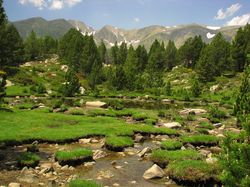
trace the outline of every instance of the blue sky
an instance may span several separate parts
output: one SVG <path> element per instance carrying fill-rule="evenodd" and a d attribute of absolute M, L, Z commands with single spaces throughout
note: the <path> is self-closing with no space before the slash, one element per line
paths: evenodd
<path fill-rule="evenodd" d="M 111 25 L 126 29 L 139 28 L 151 25 L 156 25 L 171 26 L 183 24 L 195 23 L 214 26 L 233 25 L 243 25 L 250 21 L 250 0 L 242 0 L 238 1 L 232 0 L 4 0 L 4 6 L 10 21 L 14 21 L 34 17 L 42 17 L 49 20 L 60 18 L 79 20 L 96 29 L 99 29 L 105 25 Z"/>

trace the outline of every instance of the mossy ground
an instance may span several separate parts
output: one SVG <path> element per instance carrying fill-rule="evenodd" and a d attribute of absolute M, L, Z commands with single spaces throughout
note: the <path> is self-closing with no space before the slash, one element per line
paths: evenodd
<path fill-rule="evenodd" d="M 102 187 L 102 185 L 98 184 L 97 183 L 93 181 L 80 179 L 76 179 L 76 180 L 71 181 L 68 186 L 71 187 Z"/>

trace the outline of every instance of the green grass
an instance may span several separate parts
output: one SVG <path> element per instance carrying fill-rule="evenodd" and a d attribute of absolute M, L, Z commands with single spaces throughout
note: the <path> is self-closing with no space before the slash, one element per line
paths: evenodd
<path fill-rule="evenodd" d="M 130 147 L 134 145 L 134 142 L 132 138 L 130 137 L 109 136 L 110 137 L 106 137 L 105 142 L 107 148 L 113 150 L 120 150 L 126 147 Z"/>
<path fill-rule="evenodd" d="M 0 142 L 18 141 L 19 142 L 30 140 L 40 140 L 58 142 L 68 140 L 72 140 L 83 137 L 92 136 L 124 135 L 128 136 L 132 136 L 136 132 L 151 134 L 159 134 L 176 135 L 179 133 L 174 130 L 166 128 L 156 128 L 150 125 L 136 124 L 128 124 L 123 120 L 110 117 L 94 117 L 82 116 L 68 115 L 57 113 L 49 113 L 38 110 L 16 110 L 12 113 L 4 112 L 0 112 Z"/>
<path fill-rule="evenodd" d="M 19 85 L 16 85 L 8 87 L 6 89 L 6 95 L 9 96 L 23 96 L 30 95 L 30 86 L 23 86 Z"/>
<path fill-rule="evenodd" d="M 219 138 L 215 136 L 211 135 L 194 135 L 190 136 L 182 136 L 181 139 L 183 143 L 189 143 L 195 145 L 213 145 L 218 144 L 219 140 Z"/>
<path fill-rule="evenodd" d="M 168 164 L 170 162 L 175 161 L 179 161 L 189 159 L 202 159 L 202 155 L 198 152 L 193 150 L 178 150 L 172 151 L 162 150 L 158 149 L 153 151 L 151 156 L 151 160 L 156 163 L 163 164 Z"/>
<path fill-rule="evenodd" d="M 100 185 L 93 181 L 87 180 L 77 179 L 75 180 L 74 180 L 69 183 L 69 187 L 102 187 L 102 185 Z"/>
<path fill-rule="evenodd" d="M 68 114 L 75 115 L 85 115 L 85 113 L 84 109 L 80 108 L 69 108 L 67 112 Z"/>
<path fill-rule="evenodd" d="M 169 150 L 173 150 L 180 149 L 182 146 L 183 145 L 182 142 L 174 140 L 166 140 L 165 142 L 164 140 L 161 144 L 161 148 L 164 149 Z"/>
<path fill-rule="evenodd" d="M 200 128 L 203 128 L 211 130 L 214 129 L 214 126 L 207 122 L 200 122 L 199 125 Z"/>
<path fill-rule="evenodd" d="M 18 157 L 17 161 L 19 165 L 19 166 L 23 167 L 25 166 L 32 167 L 36 167 L 34 166 L 38 165 L 39 161 L 40 161 L 40 157 L 37 154 L 29 152 L 23 152 L 25 153 L 20 153 L 22 154 Z"/>
<path fill-rule="evenodd" d="M 168 170 L 170 177 L 179 181 L 198 182 L 204 182 L 211 179 L 212 178 L 217 176 L 219 172 L 218 167 L 217 167 L 214 165 L 208 164 L 205 162 L 201 160 L 181 160 L 183 161 L 173 162 L 168 165 Z"/>
<path fill-rule="evenodd" d="M 79 148 L 77 149 L 76 149 L 69 151 L 57 151 L 55 155 L 56 160 L 61 161 L 72 160 L 76 160 L 80 158 L 92 157 L 93 155 L 92 150 L 89 149 Z"/>

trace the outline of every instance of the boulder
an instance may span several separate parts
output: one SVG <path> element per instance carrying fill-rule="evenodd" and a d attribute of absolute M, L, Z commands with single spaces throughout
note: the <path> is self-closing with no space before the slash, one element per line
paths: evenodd
<path fill-rule="evenodd" d="M 107 108 L 107 104 L 105 102 L 97 101 L 90 101 L 86 102 L 86 107 L 97 108 Z"/>
<path fill-rule="evenodd" d="M 162 126 L 173 129 L 177 129 L 182 127 L 180 123 L 178 122 L 170 122 L 168 123 L 163 123 L 163 125 Z"/>
<path fill-rule="evenodd" d="M 154 164 L 153 166 L 144 172 L 143 177 L 143 178 L 147 180 L 149 179 L 158 178 L 162 178 L 164 176 L 164 172 L 163 169 L 158 166 L 159 165 Z"/>
<path fill-rule="evenodd" d="M 207 113 L 207 111 L 203 109 L 194 109 L 186 108 L 188 109 L 181 110 L 179 113 L 182 115 L 187 115 L 191 113 L 195 114 L 196 115 Z"/>
<path fill-rule="evenodd" d="M 211 158 L 207 158 L 206 161 L 208 164 L 214 164 L 218 162 L 218 159 L 214 157 L 209 157 Z"/>
<path fill-rule="evenodd" d="M 101 150 L 95 150 L 93 154 L 93 159 L 96 160 L 107 156 L 108 154 L 105 152 Z"/>
<path fill-rule="evenodd" d="M 209 90 L 211 90 L 209 91 L 213 93 L 219 90 L 219 88 L 220 88 L 218 84 L 216 85 L 211 86 Z"/>
<path fill-rule="evenodd" d="M 151 148 L 147 147 L 145 148 L 137 154 L 139 157 L 143 157 L 146 153 L 148 153 L 152 152 Z"/>
<path fill-rule="evenodd" d="M 144 136 L 143 136 L 140 134 L 136 134 L 135 137 L 135 142 L 139 142 L 137 143 L 142 142 L 145 140 Z"/>
<path fill-rule="evenodd" d="M 174 103 L 174 100 L 170 99 L 162 99 L 162 102 L 168 104 Z"/>
<path fill-rule="evenodd" d="M 81 144 L 86 144 L 91 142 L 91 139 L 90 139 L 82 138 L 84 139 L 80 139 L 77 141 Z"/>
<path fill-rule="evenodd" d="M 216 123 L 212 125 L 216 128 L 218 128 L 222 126 L 222 123 Z"/>
<path fill-rule="evenodd" d="M 37 175 L 33 173 L 27 172 L 24 173 L 18 178 L 20 182 L 29 183 L 31 184 L 32 182 L 32 184 L 37 183 L 38 183 L 39 179 Z"/>
<path fill-rule="evenodd" d="M 16 183 L 12 182 L 13 183 L 9 183 L 8 187 L 21 187 L 21 184 L 20 183 Z"/>

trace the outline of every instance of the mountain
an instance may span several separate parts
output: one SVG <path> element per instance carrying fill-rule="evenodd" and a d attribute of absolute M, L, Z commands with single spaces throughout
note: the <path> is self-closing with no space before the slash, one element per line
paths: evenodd
<path fill-rule="evenodd" d="M 40 17 L 36 17 L 25 20 L 18 21 L 13 23 L 23 38 L 26 38 L 33 29 L 39 36 L 50 35 L 55 38 L 59 38 L 63 36 L 70 28 L 75 28 L 81 31 L 82 35 L 93 35 L 97 43 L 99 43 L 103 40 L 108 47 L 112 47 L 117 42 L 119 46 L 122 42 L 126 42 L 129 45 L 137 46 L 140 45 L 145 45 L 146 48 L 149 48 L 152 43 L 155 39 L 162 41 L 167 44 L 169 40 L 174 41 L 177 47 L 180 47 L 189 37 L 193 37 L 199 34 L 205 42 L 209 43 L 212 39 L 217 33 L 221 32 L 228 41 L 232 40 L 236 33 L 239 27 L 238 26 L 228 27 L 214 27 L 202 25 L 194 24 L 185 25 L 181 25 L 170 27 L 155 25 L 139 29 L 127 30 L 107 25 L 99 30 L 95 30 L 84 23 L 80 21 L 72 20 L 59 19 L 48 21 Z"/>

